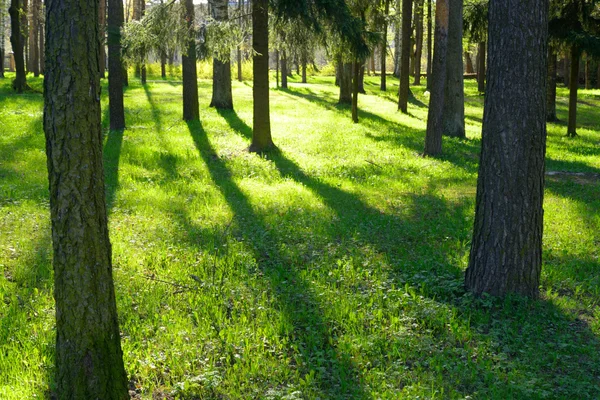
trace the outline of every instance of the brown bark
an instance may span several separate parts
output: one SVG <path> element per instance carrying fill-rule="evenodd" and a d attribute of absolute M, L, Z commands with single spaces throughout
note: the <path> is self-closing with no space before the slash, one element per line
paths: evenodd
<path fill-rule="evenodd" d="M 100 29 L 100 74 L 101 78 L 105 78 L 106 59 L 105 40 L 104 41 L 105 36 L 107 17 L 106 19 L 107 7 L 107 0 L 99 0 L 99 16 L 98 21 Z"/>
<path fill-rule="evenodd" d="M 546 129 L 546 103 L 545 99 L 548 16 L 548 0 L 489 0 L 489 71 L 483 123 L 481 156 L 476 199 L 474 230 L 469 263 L 465 279 L 465 287 L 477 296 L 487 293 L 494 296 L 502 296 L 512 293 L 532 297 L 538 297 L 542 259 L 543 208 Z"/>
<path fill-rule="evenodd" d="M 20 7 L 19 0 L 11 0 L 11 5 L 9 9 L 9 13 L 11 22 L 11 33 L 10 40 L 13 51 L 15 66 L 16 76 L 12 83 L 13 89 L 19 93 L 21 93 L 27 88 L 25 66 L 23 42 L 23 37 L 21 33 L 21 28 Z"/>
<path fill-rule="evenodd" d="M 301 82 L 304 84 L 308 83 L 307 82 L 307 61 L 305 57 L 302 58 L 301 67 L 302 78 Z"/>
<path fill-rule="evenodd" d="M 125 128 L 124 104 L 123 96 L 124 76 L 124 71 L 121 54 L 121 29 L 124 17 L 122 0 L 108 0 L 107 36 L 108 46 L 108 64 L 109 73 L 108 77 L 109 95 L 109 122 L 111 130 L 121 130 Z"/>
<path fill-rule="evenodd" d="M 423 46 L 423 21 L 424 17 L 423 12 L 423 0 L 415 0 L 415 14 L 416 18 L 415 23 L 415 53 L 414 76 L 414 85 L 421 85 L 421 62 Z"/>
<path fill-rule="evenodd" d="M 268 0 L 252 0 L 252 25 L 253 29 L 252 42 L 254 51 L 253 60 L 253 74 L 254 78 L 253 87 L 253 133 L 252 142 L 249 148 L 250 152 L 262 152 L 267 151 L 275 147 L 271 135 L 270 112 L 269 85 L 269 41 L 268 18 Z"/>
<path fill-rule="evenodd" d="M 193 37 L 189 37 L 187 45 L 187 54 L 182 56 L 183 93 L 183 120 L 190 121 L 199 120 L 199 111 L 198 88 L 197 74 L 196 55 L 195 41 Z M 193 0 L 184 0 L 185 12 L 185 18 L 188 28 L 191 29 L 194 25 L 194 7 Z"/>
<path fill-rule="evenodd" d="M 41 4 L 40 0 L 31 0 L 31 17 L 29 33 L 29 43 L 30 59 L 31 67 L 30 69 L 33 73 L 36 78 L 40 75 L 39 60 L 39 35 L 38 28 L 39 30 L 40 10 Z"/>
<path fill-rule="evenodd" d="M 477 71 L 478 91 L 481 93 L 485 92 L 486 68 L 486 41 L 481 41 L 478 45 Z"/>
<path fill-rule="evenodd" d="M 288 88 L 288 66 L 287 53 L 285 49 L 281 52 L 280 66 L 281 64 L 281 86 L 284 90 Z"/>
<path fill-rule="evenodd" d="M 384 19 L 382 32 L 383 32 L 382 38 L 380 59 L 381 73 L 380 91 L 387 91 L 387 80 L 386 82 L 387 74 L 386 68 L 387 54 L 387 49 L 388 41 L 387 43 L 388 23 L 387 18 L 389 14 L 390 0 L 385 0 Z M 374 62 L 374 56 L 373 59 Z"/>
<path fill-rule="evenodd" d="M 353 74 L 352 63 L 343 62 L 340 74 L 340 88 L 339 99 L 338 104 L 344 104 L 348 105 L 352 104 L 352 78 Z"/>
<path fill-rule="evenodd" d="M 39 44 L 39 51 L 38 49 L 39 59 L 40 73 L 45 75 L 45 30 L 44 26 L 40 21 L 38 30 L 39 38 L 38 42 Z M 42 6 L 42 11 L 43 9 L 43 4 Z"/>
<path fill-rule="evenodd" d="M 436 15 L 434 53 L 433 57 L 430 101 L 429 105 L 424 155 L 429 156 L 435 156 L 441 153 L 442 149 L 443 119 L 442 121 L 444 107 L 446 87 L 448 35 L 449 15 L 449 5 L 448 0 L 436 0 Z"/>
<path fill-rule="evenodd" d="M 576 128 L 577 126 L 577 104 L 579 81 L 579 68 L 581 53 L 580 49 L 576 46 L 571 46 L 571 54 L 570 83 L 569 87 L 570 91 L 569 98 L 569 111 L 568 126 L 567 137 L 573 137 L 577 136 Z"/>
<path fill-rule="evenodd" d="M 47 51 L 44 99 L 44 124 L 49 182 L 53 251 L 54 287 L 56 326 L 55 386 L 57 399 L 129 399 L 126 375 L 123 362 L 112 273 L 111 252 L 107 223 L 102 155 L 103 137 L 101 133 L 98 8 L 97 3 L 72 0 L 47 0 Z"/>
<path fill-rule="evenodd" d="M 471 54 L 467 51 L 464 52 L 464 56 L 466 63 L 466 72 L 467 74 L 471 74 L 475 73 L 471 56 Z"/>
<path fill-rule="evenodd" d="M 231 76 L 231 63 L 228 56 L 226 60 L 221 60 L 214 57 L 213 60 L 213 87 L 212 98 L 210 106 L 219 109 L 233 109 L 232 87 Z M 219 22 L 225 22 L 229 20 L 228 11 L 228 0 L 211 0 L 211 12 L 214 19 Z"/>
<path fill-rule="evenodd" d="M 447 55 L 447 62 L 446 66 L 447 70 L 446 79 L 444 107 L 442 119 L 443 134 L 452 137 L 465 138 L 464 87 L 463 44 L 463 39 L 462 35 L 463 27 L 463 0 L 449 0 L 449 17 Z"/>
<path fill-rule="evenodd" d="M 402 0 L 402 44 L 401 53 L 400 76 L 399 99 L 399 110 L 406 115 L 408 112 L 408 99 L 410 90 L 409 85 L 409 79 L 411 48 L 411 28 L 412 0 Z"/>
<path fill-rule="evenodd" d="M 427 0 L 428 13 L 427 26 L 427 33 L 428 31 L 427 40 L 427 90 L 432 89 L 430 84 L 432 75 L 432 64 L 433 52 L 432 29 L 432 0 Z"/>

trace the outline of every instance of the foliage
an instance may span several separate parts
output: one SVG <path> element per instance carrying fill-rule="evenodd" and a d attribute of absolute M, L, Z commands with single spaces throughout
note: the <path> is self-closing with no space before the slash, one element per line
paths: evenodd
<path fill-rule="evenodd" d="M 367 95 L 361 97 L 361 125 L 350 124 L 347 109 L 335 106 L 337 94 L 332 77 L 314 78 L 315 84 L 299 86 L 291 79 L 289 90 L 272 91 L 273 125 L 281 152 L 266 159 L 243 151 L 250 134 L 252 92 L 249 86 L 235 81 L 236 113 L 202 108 L 201 124 L 187 126 L 180 118 L 181 85 L 173 81 L 142 86 L 132 81 L 126 92 L 128 129 L 124 133 L 108 132 L 106 100 L 103 96 L 106 182 L 117 297 L 125 358 L 132 387 L 140 398 L 389 399 L 442 398 L 526 399 L 600 397 L 600 280 L 598 175 L 600 164 L 597 90 L 581 90 L 580 137 L 566 140 L 559 124 L 549 124 L 544 238 L 543 301 L 475 299 L 462 291 L 462 274 L 467 261 L 473 218 L 482 103 L 473 81 L 467 81 L 467 141 L 448 139 L 446 154 L 437 160 L 421 158 L 426 113 L 424 87 L 415 87 L 411 115 L 398 114 L 395 95 L 377 91 L 377 78 L 366 78 Z M 54 322 L 47 179 L 41 121 L 43 104 L 41 94 L 12 95 L 9 80 L 0 82 L 0 232 L 0 399 L 52 398 Z M 558 115 L 564 119 L 567 91 L 559 88 Z M 209 104 L 210 81 L 201 81 L 201 102 Z M 41 89 L 41 80 L 33 78 L 29 84 Z"/>
<path fill-rule="evenodd" d="M 464 5 L 464 9 L 463 23 L 465 36 L 468 36 L 471 43 L 485 41 L 487 37 L 488 21 L 488 10 L 489 0 L 467 0 Z"/>
<path fill-rule="evenodd" d="M 597 13 L 600 7 L 598 0 L 553 0 L 551 3 L 551 18 L 549 24 L 549 31 L 551 38 L 569 46 L 573 46 L 591 55 L 600 57 L 600 18 Z"/>

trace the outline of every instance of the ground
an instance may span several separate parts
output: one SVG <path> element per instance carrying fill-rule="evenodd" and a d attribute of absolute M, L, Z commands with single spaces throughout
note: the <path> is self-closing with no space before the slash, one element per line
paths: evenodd
<path fill-rule="evenodd" d="M 351 124 L 350 109 L 336 107 L 337 92 L 331 77 L 311 77 L 307 86 L 292 78 L 289 89 L 271 91 L 273 138 L 280 151 L 263 156 L 247 153 L 252 123 L 251 82 L 234 83 L 235 112 L 210 109 L 210 80 L 200 80 L 201 123 L 181 122 L 181 84 L 156 80 L 143 87 L 132 78 L 125 94 L 127 131 L 108 132 L 106 86 L 103 91 L 105 168 L 117 300 L 125 361 L 133 397 L 145 399 L 370 399 L 460 398 L 483 399 L 600 398 L 600 153 L 599 90 L 580 91 L 579 138 L 566 139 L 567 90 L 559 89 L 558 114 L 563 123 L 549 125 L 541 300 L 474 298 L 464 292 L 462 283 L 471 241 L 483 101 L 473 81 L 467 81 L 467 140 L 444 139 L 444 154 L 438 159 L 422 157 L 428 100 L 423 87 L 415 87 L 408 117 L 397 112 L 397 81 L 391 80 L 389 93 L 379 93 L 377 77 L 367 77 L 367 95 L 360 97 L 360 125 Z M 0 81 L 0 399 L 49 397 L 53 388 L 54 322 L 48 192 L 42 125 L 42 97 L 40 93 L 12 94 L 9 78 Z M 31 86 L 41 92 L 41 80 L 30 79 Z"/>

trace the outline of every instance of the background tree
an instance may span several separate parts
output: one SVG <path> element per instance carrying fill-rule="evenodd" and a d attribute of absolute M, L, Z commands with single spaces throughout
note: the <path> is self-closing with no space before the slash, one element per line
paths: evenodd
<path fill-rule="evenodd" d="M 443 106 L 442 122 L 443 134 L 452 137 L 465 138 L 464 85 L 463 42 L 463 0 L 449 0 L 448 47 L 447 46 L 445 100 Z"/>
<path fill-rule="evenodd" d="M 26 81 L 25 63 L 24 56 L 24 47 L 23 36 L 21 33 L 21 14 L 23 11 L 19 0 L 11 0 L 11 4 L 9 9 L 9 13 L 11 22 L 11 31 L 10 40 L 13 52 L 16 76 L 12 83 L 13 89 L 19 93 L 21 93 L 28 88 Z"/>
<path fill-rule="evenodd" d="M 478 49 L 477 62 L 476 60 L 477 71 L 478 91 L 482 94 L 485 90 L 486 58 L 486 47 L 488 24 L 488 0 L 467 0 L 464 5 L 464 30 L 468 35 L 470 43 L 477 43 Z"/>
<path fill-rule="evenodd" d="M 194 20 L 194 7 L 193 0 L 182 0 L 184 3 L 184 16 L 185 26 L 188 31 L 187 43 L 184 49 L 185 53 L 182 57 L 183 93 L 183 120 L 190 121 L 199 120 L 199 111 L 198 88 L 197 76 L 196 51 Z"/>
<path fill-rule="evenodd" d="M 129 399 L 126 375 L 123 362 L 112 273 L 111 250 L 108 233 L 102 155 L 103 139 L 101 129 L 100 96 L 98 3 L 93 1 L 61 0 L 49 0 L 47 10 L 46 48 L 47 52 L 44 86 L 44 124 L 50 193 L 50 205 L 53 245 L 54 291 L 56 315 L 56 397 L 60 399 Z"/>
<path fill-rule="evenodd" d="M 233 109 L 230 54 L 231 50 L 227 49 L 223 54 L 216 54 L 213 58 L 213 87 L 212 98 L 210 106 L 220 109 Z M 212 18 L 218 23 L 221 23 L 228 27 L 228 0 L 210 0 Z"/>
<path fill-rule="evenodd" d="M 108 78 L 109 92 L 109 122 L 111 130 L 121 130 L 125 128 L 125 123 L 123 93 L 123 74 L 124 70 L 122 61 L 121 46 L 121 29 L 123 25 L 124 14 L 123 13 L 123 4 L 122 0 L 108 0 L 107 34 L 108 46 L 108 64 L 109 74 Z"/>
<path fill-rule="evenodd" d="M 408 113 L 408 99 L 410 92 L 409 83 L 409 79 L 411 47 L 411 34 L 412 28 L 411 24 L 412 6 L 412 0 L 402 0 L 402 26 L 401 51 L 400 74 L 399 99 L 399 110 L 403 113 Z"/>
<path fill-rule="evenodd" d="M 474 229 L 470 257 L 465 279 L 466 288 L 477 295 L 485 293 L 498 296 L 514 293 L 531 297 L 538 297 L 542 255 L 543 205 L 546 132 L 546 105 L 545 98 L 548 19 L 548 2 L 544 0 L 489 0 L 489 48 L 488 85 L 485 102 Z"/>
<path fill-rule="evenodd" d="M 105 47 L 105 38 L 107 26 L 107 0 L 99 0 L 99 17 L 98 21 L 100 30 L 100 37 L 101 41 L 100 50 L 100 72 L 101 78 L 105 78 L 106 58 L 107 57 Z M 32 5 L 35 1 L 37 0 L 32 0 Z"/>
<path fill-rule="evenodd" d="M 415 41 L 414 76 L 414 85 L 421 85 L 421 62 L 423 47 L 424 25 L 423 27 L 424 15 L 424 0 L 415 0 L 414 24 L 415 28 Z"/>
<path fill-rule="evenodd" d="M 31 13 L 30 17 L 29 38 L 29 50 L 30 66 L 30 70 L 36 78 L 40 75 L 39 60 L 39 20 L 40 16 L 41 0 L 31 0 Z"/>

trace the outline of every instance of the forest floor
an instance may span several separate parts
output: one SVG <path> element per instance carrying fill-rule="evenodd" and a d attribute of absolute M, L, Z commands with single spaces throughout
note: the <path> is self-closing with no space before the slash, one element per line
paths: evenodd
<path fill-rule="evenodd" d="M 272 135 L 280 151 L 264 156 L 246 153 L 251 135 L 252 103 L 251 82 L 234 83 L 235 112 L 210 109 L 211 82 L 200 81 L 201 123 L 181 122 L 181 84 L 162 82 L 142 86 L 133 79 L 125 94 L 127 130 L 108 133 L 106 86 L 103 90 L 104 157 L 116 291 L 125 362 L 133 395 L 142 399 L 417 399 L 588 399 L 600 397 L 600 90 L 580 91 L 578 138 L 566 139 L 567 90 L 559 89 L 558 110 L 561 124 L 549 124 L 541 300 L 474 298 L 463 291 L 463 276 L 468 260 L 473 221 L 483 103 L 473 81 L 466 82 L 468 140 L 444 139 L 444 154 L 438 158 L 422 158 L 428 101 L 422 86 L 417 88 L 407 116 L 396 111 L 397 80 L 391 80 L 389 93 L 379 93 L 377 77 L 367 77 L 367 95 L 360 97 L 360 124 L 352 124 L 349 109 L 336 106 L 337 92 L 331 77 L 312 77 L 306 86 L 292 79 L 288 90 L 271 90 Z M 40 93 L 12 94 L 8 78 L 0 84 L 0 399 L 48 398 L 52 392 L 55 337 L 47 174 L 42 126 L 43 99 Z M 31 85 L 41 91 L 41 80 L 30 79 Z"/>

